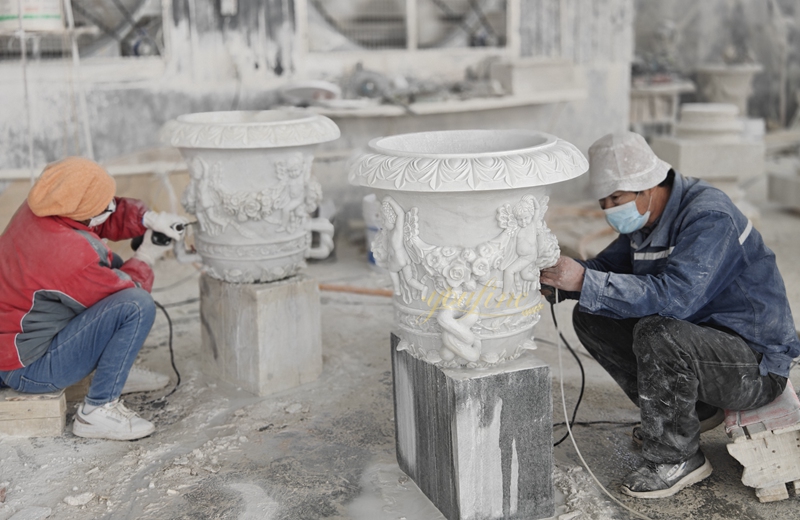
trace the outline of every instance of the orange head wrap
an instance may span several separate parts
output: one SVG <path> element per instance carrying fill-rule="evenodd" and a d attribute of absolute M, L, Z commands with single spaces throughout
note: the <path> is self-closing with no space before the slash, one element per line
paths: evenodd
<path fill-rule="evenodd" d="M 80 157 L 69 157 L 60 161 L 47 165 L 42 174 L 29 193 L 27 199 L 29 206 L 34 214 L 40 217 L 57 215 L 79 221 L 89 219 L 102 213 L 114 197 L 116 185 L 114 179 L 96 162 Z"/>

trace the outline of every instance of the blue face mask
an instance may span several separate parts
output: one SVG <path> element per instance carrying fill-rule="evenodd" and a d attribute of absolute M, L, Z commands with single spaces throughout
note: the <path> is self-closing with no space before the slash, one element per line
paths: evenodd
<path fill-rule="evenodd" d="M 636 198 L 633 201 L 611 208 L 603 210 L 608 224 L 616 231 L 621 234 L 629 234 L 644 227 L 650 216 L 649 206 L 644 216 L 640 214 L 636 206 Z"/>

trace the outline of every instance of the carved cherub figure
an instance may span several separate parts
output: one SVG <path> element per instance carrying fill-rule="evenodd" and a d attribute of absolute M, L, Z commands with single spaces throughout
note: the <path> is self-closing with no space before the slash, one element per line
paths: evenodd
<path fill-rule="evenodd" d="M 383 232 L 386 240 L 384 244 L 385 250 L 385 255 L 376 256 L 376 262 L 390 272 L 394 288 L 395 294 L 400 295 L 405 303 L 410 303 L 415 295 L 413 291 L 425 292 L 427 288 L 424 284 L 415 279 L 409 255 L 406 250 L 403 238 L 405 219 L 405 213 L 400 205 L 393 199 L 387 196 L 382 200 Z"/>
<path fill-rule="evenodd" d="M 512 208 L 510 204 L 505 204 L 498 209 L 497 219 L 500 226 L 505 229 L 504 235 L 505 249 L 504 259 L 500 267 L 503 272 L 503 293 L 514 295 L 518 289 L 516 281 L 516 275 L 524 270 L 538 258 L 538 238 L 539 228 L 538 224 L 541 214 L 539 204 L 534 195 L 526 195 Z"/>
<path fill-rule="evenodd" d="M 220 171 L 219 163 L 209 165 L 204 159 L 197 157 L 190 161 L 190 171 L 191 181 L 182 198 L 182 204 L 187 212 L 194 214 L 197 218 L 201 230 L 211 236 L 219 235 L 227 226 L 230 220 L 219 214 L 220 198 L 217 185 L 219 181 Z"/>
<path fill-rule="evenodd" d="M 274 205 L 275 209 L 281 210 L 281 214 L 278 231 L 294 232 L 299 222 L 302 218 L 302 209 L 299 216 L 297 210 L 304 203 L 306 194 L 304 183 L 306 171 L 310 171 L 310 161 L 306 161 L 302 156 L 298 155 L 287 160 L 276 162 L 276 168 L 281 190 L 275 198 Z"/>

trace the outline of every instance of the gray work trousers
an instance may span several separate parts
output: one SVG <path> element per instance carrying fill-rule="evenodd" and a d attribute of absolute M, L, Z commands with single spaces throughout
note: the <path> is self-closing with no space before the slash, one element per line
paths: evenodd
<path fill-rule="evenodd" d="M 769 403 L 782 393 L 786 385 L 786 378 L 773 374 L 761 376 L 759 370 L 760 354 L 751 349 L 745 341 L 736 334 L 657 315 L 636 319 L 614 319 L 582 312 L 576 306 L 573 313 L 573 325 L 582 344 L 619 385 L 632 401 L 640 408 L 644 458 L 657 463 L 675 463 L 686 460 L 699 449 L 700 426 L 696 406 L 698 402 L 724 409 L 737 410 L 754 409 Z"/>

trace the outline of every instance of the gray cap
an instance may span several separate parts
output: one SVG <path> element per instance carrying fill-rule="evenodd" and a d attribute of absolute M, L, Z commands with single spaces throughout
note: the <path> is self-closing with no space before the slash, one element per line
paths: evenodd
<path fill-rule="evenodd" d="M 590 186 L 593 198 L 600 200 L 619 190 L 636 192 L 655 187 L 665 179 L 671 167 L 669 164 L 658 158 L 641 135 L 631 132 L 620 132 L 605 135 L 594 143 L 589 149 L 589 168 Z"/>

